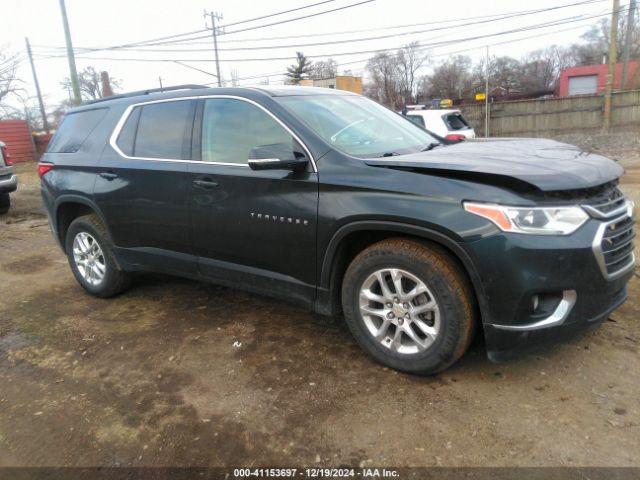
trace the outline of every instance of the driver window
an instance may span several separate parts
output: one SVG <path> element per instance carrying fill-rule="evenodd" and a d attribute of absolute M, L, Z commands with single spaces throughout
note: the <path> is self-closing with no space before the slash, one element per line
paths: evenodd
<path fill-rule="evenodd" d="M 282 126 L 263 110 L 250 103 L 241 100 L 217 98 L 205 100 L 202 127 L 202 161 L 206 162 L 246 164 L 251 150 L 255 147 L 278 144 L 290 145 L 293 153 L 294 138 Z"/>

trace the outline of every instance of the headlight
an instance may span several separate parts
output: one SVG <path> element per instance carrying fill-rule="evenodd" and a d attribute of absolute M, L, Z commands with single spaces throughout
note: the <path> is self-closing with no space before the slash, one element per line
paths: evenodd
<path fill-rule="evenodd" d="M 464 202 L 464 209 L 469 212 L 478 215 L 491 221 L 503 231 L 518 233 L 548 235 L 568 235 L 577 230 L 588 218 L 586 212 L 578 206 L 560 207 L 517 207 L 478 203 Z"/>

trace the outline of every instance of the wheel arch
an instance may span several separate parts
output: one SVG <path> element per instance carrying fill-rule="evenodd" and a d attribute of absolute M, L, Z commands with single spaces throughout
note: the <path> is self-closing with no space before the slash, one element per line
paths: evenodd
<path fill-rule="evenodd" d="M 343 226 L 335 232 L 327 247 L 320 269 L 318 304 L 316 310 L 320 313 L 331 315 L 337 314 L 340 310 L 340 296 L 342 277 L 352 259 L 361 251 L 370 245 L 386 238 L 399 237 L 411 238 L 432 243 L 443 249 L 457 262 L 469 280 L 479 309 L 480 318 L 482 322 L 486 321 L 487 303 L 480 276 L 472 260 L 465 250 L 450 236 L 438 231 L 417 225 L 385 221 L 357 221 Z"/>
<path fill-rule="evenodd" d="M 78 217 L 89 214 L 95 214 L 100 220 L 110 234 L 108 225 L 103 214 L 94 202 L 87 198 L 79 195 L 64 195 L 55 200 L 54 211 L 53 224 L 55 228 L 55 233 L 58 241 L 64 252 L 65 248 L 65 238 L 69 225 Z"/>

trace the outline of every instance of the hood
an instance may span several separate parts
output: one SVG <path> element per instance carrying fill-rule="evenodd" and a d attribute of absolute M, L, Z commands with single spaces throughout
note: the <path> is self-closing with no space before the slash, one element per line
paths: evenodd
<path fill-rule="evenodd" d="M 623 168 L 614 161 L 597 154 L 586 152 L 575 146 L 545 139 L 527 139 L 500 138 L 465 141 L 452 145 L 437 147 L 430 151 L 398 156 L 364 160 L 367 165 L 392 168 L 410 168 L 441 175 L 449 175 L 473 180 L 475 176 L 490 180 L 494 176 L 497 182 L 512 179 L 523 182 L 540 190 L 547 191 L 589 188 L 617 179 L 624 173 Z"/>

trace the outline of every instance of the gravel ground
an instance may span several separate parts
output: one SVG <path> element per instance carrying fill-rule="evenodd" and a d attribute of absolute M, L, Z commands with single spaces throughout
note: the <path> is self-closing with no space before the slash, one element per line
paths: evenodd
<path fill-rule="evenodd" d="M 0 466 L 246 466 L 250 465 L 537 466 L 640 466 L 640 372 L 639 277 L 631 279 L 629 300 L 597 330 L 566 344 L 507 363 L 490 364 L 479 340 L 456 366 L 435 377 L 423 378 L 400 374 L 373 363 L 355 344 L 340 320 L 328 320 L 280 302 L 206 284 L 156 275 L 141 276 L 129 292 L 108 301 L 87 296 L 73 280 L 65 259 L 51 237 L 40 202 L 34 164 L 16 167 L 21 182 L 10 214 L 0 220 Z M 627 169 L 622 188 L 640 202 L 640 139 L 623 136 L 562 137 L 618 159 Z"/>

